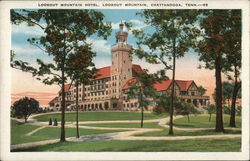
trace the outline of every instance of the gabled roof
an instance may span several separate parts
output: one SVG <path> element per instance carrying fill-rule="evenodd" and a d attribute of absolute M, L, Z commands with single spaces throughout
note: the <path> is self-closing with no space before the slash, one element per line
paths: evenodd
<path fill-rule="evenodd" d="M 129 89 L 130 88 L 132 83 L 136 82 L 136 78 L 131 78 L 133 79 L 129 79 L 125 84 L 122 89 L 123 90 Z"/>
<path fill-rule="evenodd" d="M 187 91 L 191 85 L 194 81 L 192 80 L 185 81 L 181 80 L 176 80 L 176 82 L 180 88 L 181 91 Z"/>
<path fill-rule="evenodd" d="M 132 66 L 132 76 L 135 77 L 138 73 L 142 73 L 143 71 L 140 65 L 134 64 Z"/>
<path fill-rule="evenodd" d="M 161 91 L 168 90 L 170 87 L 172 83 L 172 80 L 165 80 L 163 81 L 154 83 L 153 86 L 156 91 Z M 188 81 L 180 80 L 175 80 L 176 83 L 180 89 L 180 91 L 187 91 L 191 85 L 194 81 L 192 80 Z M 130 88 L 131 84 L 130 86 L 131 83 L 135 82 L 135 80 L 137 79 L 133 78 L 129 80 L 128 80 L 125 85 L 124 85 L 122 89 L 125 90 L 129 88 Z"/>
<path fill-rule="evenodd" d="M 170 86 L 172 82 L 172 80 L 165 80 L 163 81 L 154 83 L 154 85 L 153 86 L 156 91 L 160 91 L 167 90 Z"/>
<path fill-rule="evenodd" d="M 49 103 L 49 104 L 53 103 L 58 102 L 58 98 L 60 97 L 57 96 L 53 98 Z"/>
<path fill-rule="evenodd" d="M 66 84 L 65 86 L 64 84 L 65 92 L 67 92 L 69 91 L 70 84 Z M 61 90 L 58 92 L 61 93 Z"/>

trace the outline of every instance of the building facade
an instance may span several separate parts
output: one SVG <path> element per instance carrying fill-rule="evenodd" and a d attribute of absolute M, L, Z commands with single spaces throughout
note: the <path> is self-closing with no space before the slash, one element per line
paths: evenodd
<path fill-rule="evenodd" d="M 122 22 L 119 27 L 120 27 L 120 31 L 116 35 L 116 44 L 111 47 L 112 61 L 112 65 L 98 69 L 95 79 L 91 79 L 91 83 L 87 85 L 80 84 L 78 93 L 80 110 L 88 111 L 89 110 L 139 110 L 137 100 L 126 100 L 126 91 L 129 87 L 128 83 L 132 81 L 139 74 L 143 71 L 140 65 L 132 64 L 131 46 L 128 43 L 128 33 L 124 31 L 124 25 Z M 202 106 L 209 103 L 209 96 L 201 96 L 194 81 L 188 81 L 176 80 L 175 83 L 176 95 L 184 101 L 191 102 L 198 106 Z M 74 106 L 76 97 L 76 90 L 74 86 L 67 85 L 65 86 L 66 98 L 66 102 L 67 110 L 74 110 Z M 154 84 L 154 88 L 159 92 L 170 92 L 170 86 L 172 82 L 170 79 L 166 81 L 158 82 Z M 58 97 L 50 101 L 50 107 L 56 110 L 60 110 L 61 91 L 58 92 Z M 149 110 L 153 110 L 153 104 L 149 109 Z"/>

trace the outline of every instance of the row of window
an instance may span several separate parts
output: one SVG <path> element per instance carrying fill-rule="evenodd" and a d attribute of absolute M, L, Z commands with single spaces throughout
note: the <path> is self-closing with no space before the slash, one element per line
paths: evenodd
<path fill-rule="evenodd" d="M 123 104 L 123 107 L 138 107 L 138 103 L 126 103 L 128 104 Z"/>
<path fill-rule="evenodd" d="M 188 93 L 188 91 L 180 91 L 180 93 L 179 94 L 184 96 L 189 94 Z M 195 96 L 195 91 L 190 91 L 189 93 L 191 96 Z"/>

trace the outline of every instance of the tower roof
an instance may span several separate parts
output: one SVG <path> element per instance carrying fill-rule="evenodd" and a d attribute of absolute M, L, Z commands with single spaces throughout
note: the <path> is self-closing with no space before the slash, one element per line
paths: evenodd
<path fill-rule="evenodd" d="M 123 31 L 124 29 L 124 24 L 121 19 L 121 23 L 119 25 L 120 31 Z"/>

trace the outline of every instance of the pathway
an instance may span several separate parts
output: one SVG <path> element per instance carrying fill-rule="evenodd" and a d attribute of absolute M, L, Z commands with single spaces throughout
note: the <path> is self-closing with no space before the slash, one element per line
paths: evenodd
<path fill-rule="evenodd" d="M 78 142 L 80 141 L 85 142 L 91 141 L 114 140 L 183 140 L 194 139 L 225 138 L 238 138 L 242 136 L 239 134 L 212 135 L 196 136 L 160 136 L 155 137 L 135 136 L 134 135 L 142 133 L 161 131 L 163 129 L 159 128 L 120 128 L 102 127 L 88 126 L 84 126 L 84 124 L 117 123 L 137 123 L 141 121 L 139 120 L 118 120 L 116 121 L 89 121 L 79 122 L 80 125 L 79 128 L 89 129 L 104 130 L 129 130 L 127 131 L 102 134 L 84 135 L 79 138 L 71 137 L 67 138 L 67 141 Z M 27 148 L 41 145 L 50 144 L 54 143 L 59 142 L 59 139 L 55 139 L 53 140 L 48 140 L 29 143 L 19 144 L 15 145 L 11 145 L 11 150 L 13 150 L 23 148 Z M 49 126 L 47 122 L 39 122 L 36 120 L 32 118 L 38 115 L 33 115 L 29 120 L 28 124 L 42 126 L 26 134 L 27 135 L 29 136 L 42 129 Z M 166 128 L 170 127 L 166 124 L 169 121 L 169 117 L 166 118 L 150 120 L 146 120 L 143 122 L 158 122 L 159 126 Z M 212 128 L 186 128 L 172 127 L 175 129 L 188 131 L 205 130 L 214 129 Z M 69 127 L 75 127 L 75 123 L 70 123 L 72 124 L 67 124 L 64 126 Z M 227 129 L 233 129 L 238 130 L 241 128 L 224 128 Z M 180 118 L 184 116 L 177 116 L 173 118 L 175 119 Z M 14 120 L 21 121 L 20 119 L 16 119 Z"/>

